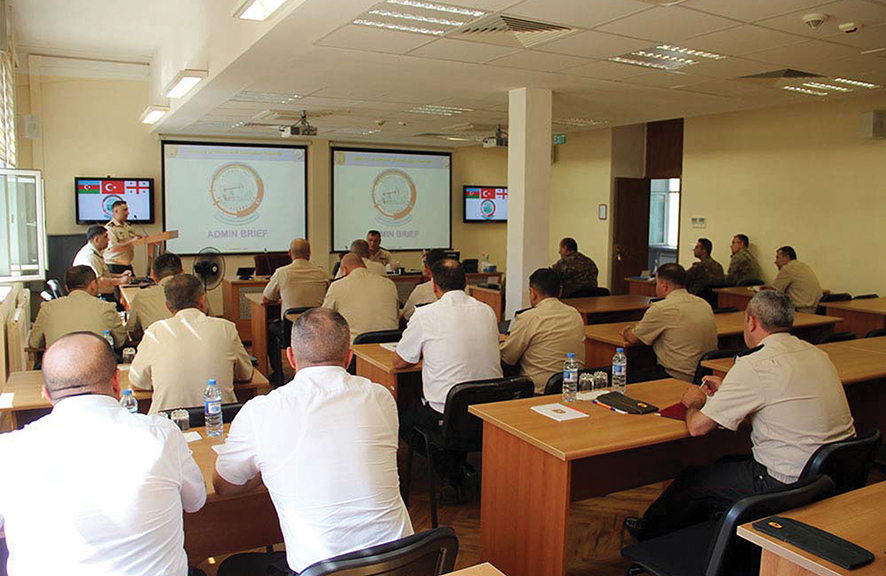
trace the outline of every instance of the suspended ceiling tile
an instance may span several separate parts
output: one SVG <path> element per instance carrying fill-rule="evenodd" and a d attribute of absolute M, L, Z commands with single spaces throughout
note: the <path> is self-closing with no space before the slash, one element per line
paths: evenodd
<path fill-rule="evenodd" d="M 637 75 L 643 69 L 638 67 L 606 61 L 598 61 L 564 70 L 563 73 L 573 75 L 591 78 L 609 80 L 618 80 Z"/>
<path fill-rule="evenodd" d="M 627 83 L 640 85 L 670 88 L 676 86 L 683 85 L 695 81 L 696 83 L 699 79 L 681 72 L 653 71 L 624 79 L 623 81 Z"/>
<path fill-rule="evenodd" d="M 410 52 L 408 56 L 416 56 L 420 57 L 474 63 L 483 63 L 518 51 L 518 49 L 482 43 L 441 38 L 418 48 Z"/>
<path fill-rule="evenodd" d="M 886 5 L 872 2 L 868 0 L 841 0 L 817 6 L 813 9 L 799 11 L 758 22 L 761 26 L 814 38 L 822 38 L 837 34 L 843 34 L 838 28 L 839 23 L 850 22 L 870 27 L 886 23 Z M 802 20 L 802 16 L 808 13 L 821 13 L 828 16 L 828 20 L 824 22 L 818 30 L 813 30 Z"/>
<path fill-rule="evenodd" d="M 712 14 L 732 18 L 746 22 L 751 22 L 809 8 L 826 3 L 822 0 L 689 0 L 680 6 L 706 12 Z"/>
<path fill-rule="evenodd" d="M 687 68 L 691 73 L 718 78 L 733 78 L 741 76 L 760 73 L 772 70 L 778 67 L 769 63 L 754 61 L 742 58 L 727 58 L 727 59 L 710 62 L 703 62 Z"/>
<path fill-rule="evenodd" d="M 651 46 L 649 41 L 595 31 L 586 31 L 563 39 L 548 43 L 537 48 L 542 51 L 588 58 L 597 58 L 602 59 Z"/>
<path fill-rule="evenodd" d="M 557 72 L 568 68 L 577 66 L 588 62 L 587 59 L 571 56 L 534 51 L 524 50 L 517 53 L 502 57 L 489 62 L 488 64 L 494 66 L 500 66 L 542 72 Z"/>
<path fill-rule="evenodd" d="M 687 47 L 726 55 L 739 56 L 755 51 L 783 46 L 805 41 L 804 37 L 768 29 L 753 25 L 744 25 L 695 37 L 683 42 Z"/>
<path fill-rule="evenodd" d="M 350 24 L 331 33 L 314 44 L 318 46 L 399 54 L 404 54 L 434 40 L 434 36 L 395 31 L 384 30 Z"/>
<path fill-rule="evenodd" d="M 561 3 L 553 11 L 550 0 L 527 0 L 507 10 L 506 14 L 539 20 L 586 28 L 592 28 L 610 21 L 643 11 L 651 9 L 650 5 L 636 0 L 594 0 L 594 2 L 572 1 Z"/>
<path fill-rule="evenodd" d="M 676 43 L 690 37 L 740 25 L 737 21 L 703 13 L 676 6 L 669 7 L 656 7 L 651 10 L 638 13 L 597 28 L 598 30 L 647 40 Z"/>
<path fill-rule="evenodd" d="M 782 66 L 801 69 L 806 66 L 827 60 L 857 55 L 859 51 L 854 48 L 832 43 L 814 40 L 747 54 L 750 58 Z"/>

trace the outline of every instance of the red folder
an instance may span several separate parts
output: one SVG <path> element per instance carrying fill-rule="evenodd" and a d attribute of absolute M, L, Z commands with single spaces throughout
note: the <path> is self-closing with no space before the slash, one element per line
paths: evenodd
<path fill-rule="evenodd" d="M 687 411 L 687 407 L 681 402 L 676 403 L 659 411 L 660 416 L 670 418 L 681 421 L 685 421 Z"/>

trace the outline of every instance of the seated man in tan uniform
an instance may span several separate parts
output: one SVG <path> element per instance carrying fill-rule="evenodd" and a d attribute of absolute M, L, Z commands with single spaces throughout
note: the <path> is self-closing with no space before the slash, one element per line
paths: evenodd
<path fill-rule="evenodd" d="M 86 236 L 87 242 L 76 254 L 73 262 L 73 266 L 86 265 L 93 269 L 97 278 L 99 294 L 111 296 L 118 285 L 128 284 L 133 272 L 127 270 L 120 274 L 111 273 L 104 259 L 103 255 L 109 244 L 109 233 L 104 227 L 95 225 L 88 228 Z"/>
<path fill-rule="evenodd" d="M 540 268 L 529 277 L 530 304 L 534 307 L 514 317 L 507 339 L 500 344 L 501 361 L 506 365 L 520 365 L 520 374 L 532 378 L 537 395 L 543 393 L 548 379 L 554 374 L 562 371 L 564 361 L 568 353 L 574 353 L 577 360 L 583 365 L 585 361 L 585 342 L 584 322 L 581 315 L 574 307 L 564 304 L 558 299 L 561 289 L 559 275 L 550 268 Z"/>
<path fill-rule="evenodd" d="M 352 241 L 350 248 L 350 252 L 356 254 L 362 258 L 365 268 L 370 272 L 384 277 L 388 276 L 384 265 L 378 262 L 374 262 L 370 258 L 369 244 L 365 240 L 360 239 Z M 342 267 L 340 267 L 334 279 L 339 279 L 345 275 Z"/>
<path fill-rule="evenodd" d="M 790 246 L 783 246 L 776 251 L 775 263 L 779 271 L 771 287 L 778 291 L 787 295 L 796 310 L 800 312 L 814 313 L 818 304 L 822 297 L 822 290 L 818 278 L 808 265 L 797 260 L 796 251 Z"/>
<path fill-rule="evenodd" d="M 626 327 L 623 332 L 624 339 L 631 344 L 641 343 L 652 346 L 657 358 L 657 366 L 646 369 L 628 368 L 628 383 L 671 377 L 691 382 L 699 360 L 703 354 L 718 347 L 716 322 L 710 305 L 702 299 L 686 292 L 686 271 L 677 263 L 668 263 L 659 267 L 656 276 L 656 296 L 665 298 L 651 305 L 637 325 Z"/>
<path fill-rule="evenodd" d="M 235 324 L 225 319 L 209 317 L 204 313 L 206 302 L 201 281 L 191 274 L 181 274 L 171 278 L 165 286 L 166 304 L 174 315 L 171 319 L 157 321 L 146 329 L 129 372 L 129 381 L 132 388 L 154 391 L 149 413 L 178 408 L 196 407 L 203 405 L 203 393 L 209 379 L 215 379 L 221 391 L 223 404 L 236 402 L 233 386 L 234 381 L 246 382 L 251 379 L 253 372 L 251 361 L 239 337 Z"/>
<path fill-rule="evenodd" d="M 152 265 L 151 276 L 155 284 L 138 290 L 133 294 L 129 307 L 129 314 L 126 326 L 127 332 L 135 339 L 139 339 L 144 330 L 156 321 L 171 318 L 172 314 L 166 305 L 165 286 L 172 277 L 183 272 L 181 260 L 179 256 L 170 252 L 166 252 L 156 257 Z"/>
<path fill-rule="evenodd" d="M 852 416 L 836 369 L 826 353 L 788 333 L 793 324 L 793 309 L 787 297 L 774 291 L 764 291 L 753 297 L 745 311 L 744 342 L 753 352 L 738 358 L 724 379 L 708 376 L 701 387 L 689 386 L 682 400 L 687 407 L 686 424 L 692 437 L 707 434 L 719 426 L 735 431 L 745 419 L 751 424 L 752 454 L 743 459 L 731 458 L 703 468 L 685 470 L 649 508 L 643 519 L 629 518 L 624 522 L 628 530 L 641 539 L 650 538 L 710 519 L 723 512 L 741 498 L 780 488 L 797 481 L 808 459 L 822 445 L 853 437 L 855 433 Z"/>
<path fill-rule="evenodd" d="M 286 310 L 293 308 L 318 307 L 322 304 L 326 291 L 329 285 L 329 278 L 325 270 L 310 263 L 311 249 L 309 242 L 303 238 L 293 239 L 290 245 L 289 254 L 292 260 L 291 264 L 278 268 L 271 277 L 262 294 L 264 303 L 282 301 L 281 308 L 281 319 Z"/>
<path fill-rule="evenodd" d="M 81 265 L 72 267 L 65 274 L 65 284 L 69 295 L 42 303 L 29 337 L 29 347 L 34 348 L 48 348 L 59 338 L 69 333 L 81 331 L 89 331 L 101 336 L 106 329 L 113 335 L 116 349 L 122 347 L 126 340 L 126 332 L 114 304 L 98 299 L 97 277 L 90 266 Z"/>
<path fill-rule="evenodd" d="M 369 252 L 369 258 L 371 261 L 379 263 L 385 266 L 391 265 L 393 271 L 395 264 L 393 256 L 390 252 L 381 247 L 381 233 L 377 230 L 370 230 L 367 234 L 366 240 L 368 244 Z"/>
<path fill-rule="evenodd" d="M 354 253 L 349 253 L 341 259 L 341 268 L 345 277 L 332 283 L 327 292 L 322 307 L 331 309 L 341 314 L 349 324 L 352 342 L 357 335 L 367 332 L 386 330 L 395 330 L 399 328 L 398 312 L 399 304 L 397 288 L 391 280 L 379 276 L 368 271 L 362 258 Z"/>
<path fill-rule="evenodd" d="M 400 314 L 403 319 L 407 321 L 411 318 L 417 307 L 438 301 L 433 289 L 433 284 L 431 270 L 435 263 L 446 258 L 445 252 L 441 249 L 432 249 L 425 254 L 424 259 L 424 275 L 429 281 L 417 284 L 408 298 Z"/>

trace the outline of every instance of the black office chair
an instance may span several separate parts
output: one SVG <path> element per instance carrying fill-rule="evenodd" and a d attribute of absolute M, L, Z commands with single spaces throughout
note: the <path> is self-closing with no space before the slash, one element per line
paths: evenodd
<path fill-rule="evenodd" d="M 362 344 L 379 343 L 389 343 L 398 342 L 402 336 L 403 330 L 385 330 L 362 333 L 356 336 L 352 345 Z M 347 370 L 351 375 L 356 375 L 356 357 L 354 357 L 351 362 Z"/>
<path fill-rule="evenodd" d="M 842 332 L 838 333 L 831 333 L 822 335 L 815 343 L 818 345 L 837 342 L 850 341 L 856 339 L 856 335 L 852 332 Z"/>
<path fill-rule="evenodd" d="M 763 280 L 754 278 L 756 279 L 747 279 L 737 282 L 736 286 L 742 287 L 761 286 L 765 284 Z"/>
<path fill-rule="evenodd" d="M 428 479 L 432 527 L 437 527 L 436 470 L 434 460 L 435 451 L 475 452 L 482 450 L 482 421 L 467 411 L 470 405 L 533 397 L 534 387 L 532 380 L 523 376 L 473 381 L 457 384 L 450 389 L 447 395 L 442 419 L 443 423 L 442 427 L 433 429 L 417 426 L 416 431 L 423 437 L 423 445 L 417 448 L 423 449 L 428 465 Z M 404 503 L 408 503 L 411 478 L 413 457 L 416 446 L 410 443 L 408 448 L 405 475 L 402 485 Z"/>
<path fill-rule="evenodd" d="M 828 475 L 834 482 L 836 486 L 836 493 L 839 494 L 864 487 L 879 450 L 882 440 L 882 433 L 877 429 L 872 429 L 864 435 L 823 445 L 817 449 L 809 459 L 800 475 L 800 480 L 824 474 Z"/>
<path fill-rule="evenodd" d="M 48 292 L 52 295 L 53 299 L 61 298 L 64 294 L 64 290 L 62 289 L 61 284 L 58 280 L 54 279 L 50 279 L 45 282 Z"/>
<path fill-rule="evenodd" d="M 868 338 L 872 338 L 877 337 L 886 336 L 886 328 L 881 328 L 883 329 L 877 329 L 869 331 L 865 337 Z"/>
<path fill-rule="evenodd" d="M 699 360 L 693 381 L 696 385 L 701 385 L 703 376 L 712 374 L 713 371 L 702 366 L 702 362 L 709 360 L 712 360 L 732 357 L 733 358 L 748 350 L 746 348 L 735 348 L 731 349 L 719 349 L 710 351 L 702 355 L 702 356 Z"/>
<path fill-rule="evenodd" d="M 268 343 L 269 357 L 272 373 L 271 384 L 275 388 L 283 384 L 284 379 L 282 355 L 281 350 L 289 347 L 291 339 L 291 334 L 293 322 L 287 317 L 292 314 L 299 314 L 308 311 L 312 307 L 301 307 L 297 308 L 289 308 L 284 311 L 283 318 L 278 318 L 271 321 L 268 328 L 269 341 Z"/>
<path fill-rule="evenodd" d="M 205 420 L 204 407 L 198 407 L 178 408 L 187 410 L 189 419 L 189 426 L 192 428 L 205 426 Z M 244 403 L 237 403 L 223 404 L 222 409 L 223 423 L 230 423 L 239 412 Z M 163 410 L 171 416 L 171 412 L 177 409 Z"/>
<path fill-rule="evenodd" d="M 828 476 L 822 475 L 801 481 L 774 492 L 743 498 L 735 503 L 721 519 L 705 522 L 656 538 L 644 541 L 621 550 L 622 557 L 632 562 L 626 574 L 631 575 L 646 573 L 657 576 L 751 576 L 759 573 L 760 548 L 739 538 L 736 533 L 737 527 L 744 523 L 773 515 L 823 499 L 834 493 L 834 483 Z"/>
<path fill-rule="evenodd" d="M 722 282 L 707 284 L 697 295 L 701 298 L 707 301 L 712 308 L 716 308 L 718 304 L 718 299 L 719 295 L 714 289 L 726 287 L 726 284 Z"/>
<path fill-rule="evenodd" d="M 713 311 L 714 314 L 718 314 L 731 313 L 737 312 L 739 311 L 737 307 L 724 307 L 722 308 L 714 308 Z"/>
<path fill-rule="evenodd" d="M 830 293 L 822 296 L 816 309 L 816 314 L 821 315 L 826 315 L 826 307 L 822 304 L 829 302 L 839 302 L 852 300 L 851 294 L 846 293 Z"/>
<path fill-rule="evenodd" d="M 440 527 L 397 540 L 341 555 L 312 564 L 300 572 L 300 576 L 436 576 L 453 571 L 458 551 L 458 541 L 455 531 L 450 527 Z"/>
<path fill-rule="evenodd" d="M 853 300 L 870 299 L 874 299 L 879 298 L 878 294 L 874 293 L 870 293 L 872 294 L 866 294 L 860 295 L 853 297 Z"/>
<path fill-rule="evenodd" d="M 561 372 L 557 372 L 550 377 L 546 383 L 545 388 L 542 395 L 553 395 L 562 393 L 563 373 Z M 611 366 L 604 366 L 606 367 L 580 369 L 578 373 L 579 377 L 583 374 L 589 373 L 592 374 L 601 371 L 606 372 L 611 379 Z"/>

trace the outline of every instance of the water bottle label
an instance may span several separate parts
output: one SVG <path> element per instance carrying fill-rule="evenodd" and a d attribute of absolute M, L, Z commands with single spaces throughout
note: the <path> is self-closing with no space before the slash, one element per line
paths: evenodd
<path fill-rule="evenodd" d="M 221 403 L 217 401 L 205 401 L 205 413 L 212 415 L 221 413 Z"/>
<path fill-rule="evenodd" d="M 623 374 L 625 370 L 625 366 L 623 365 L 613 365 L 612 368 L 613 375 L 621 375 Z"/>

